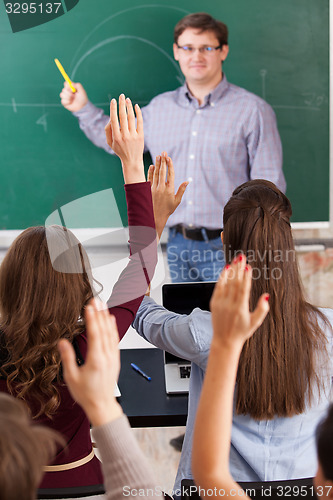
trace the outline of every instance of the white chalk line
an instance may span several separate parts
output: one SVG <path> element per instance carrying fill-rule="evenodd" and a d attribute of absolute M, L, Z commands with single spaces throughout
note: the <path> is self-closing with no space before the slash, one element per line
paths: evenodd
<path fill-rule="evenodd" d="M 153 47 L 158 51 L 162 53 L 171 63 L 177 71 L 178 75 L 183 76 L 177 62 L 163 49 L 153 42 L 149 40 L 140 37 L 129 35 L 118 35 L 120 36 L 113 37 L 106 39 L 94 46 L 90 49 L 79 59 L 74 68 L 72 74 L 72 78 L 75 82 L 75 76 L 78 69 L 82 62 L 94 52 L 98 50 L 104 46 L 119 40 L 127 39 L 125 40 L 132 39 L 138 41 Z"/>
<path fill-rule="evenodd" d="M 177 7 L 171 6 L 151 4 L 144 5 L 133 7 L 120 11 L 110 16 L 97 25 L 83 40 L 74 54 L 74 55 L 70 64 L 70 68 L 72 68 L 75 60 L 76 60 L 77 55 L 84 44 L 92 35 L 95 32 L 104 24 L 108 22 L 114 18 L 128 12 L 140 9 L 157 8 L 155 7 L 162 8 L 167 8 L 167 9 L 179 11 L 185 14 L 190 14 L 190 12 L 186 10 Z"/>

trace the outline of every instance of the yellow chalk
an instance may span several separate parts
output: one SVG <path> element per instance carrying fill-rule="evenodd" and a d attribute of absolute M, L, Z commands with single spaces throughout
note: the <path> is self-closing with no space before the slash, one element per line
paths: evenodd
<path fill-rule="evenodd" d="M 55 62 L 64 79 L 65 79 L 70 86 L 73 93 L 77 92 L 76 91 L 75 87 L 73 86 L 72 82 L 65 71 L 63 67 L 59 61 L 58 59 L 54 59 Z"/>

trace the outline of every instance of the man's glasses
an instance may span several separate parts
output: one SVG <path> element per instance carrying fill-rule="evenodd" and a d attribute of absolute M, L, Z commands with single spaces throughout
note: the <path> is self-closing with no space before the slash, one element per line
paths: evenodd
<path fill-rule="evenodd" d="M 184 45 L 186 46 L 181 46 L 177 45 L 178 48 L 182 50 L 183 53 L 187 55 L 194 54 L 196 50 L 198 50 L 200 54 L 208 55 L 212 55 L 215 51 L 219 50 L 222 48 L 223 44 L 220 45 L 216 47 L 208 46 L 204 46 L 197 48 L 190 46 Z"/>

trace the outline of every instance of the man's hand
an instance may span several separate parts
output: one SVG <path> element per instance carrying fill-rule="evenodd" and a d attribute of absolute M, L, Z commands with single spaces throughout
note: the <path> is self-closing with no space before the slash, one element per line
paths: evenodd
<path fill-rule="evenodd" d="M 77 366 L 75 351 L 69 341 L 64 339 L 60 340 L 58 346 L 62 359 L 64 379 L 72 396 L 81 406 L 94 426 L 102 425 L 116 419 L 123 413 L 114 396 L 114 388 L 118 379 L 120 368 L 119 337 L 115 319 L 102 303 L 92 300 L 86 308 L 85 318 L 87 326 L 88 348 L 86 360 L 82 367 Z M 101 306 L 106 308 L 101 310 Z"/>
<path fill-rule="evenodd" d="M 112 99 L 110 105 L 110 120 L 105 128 L 106 138 L 108 144 L 119 157 L 122 163 L 124 179 L 126 184 L 142 182 L 145 182 L 144 166 L 143 161 L 144 139 L 142 114 L 139 106 L 135 104 L 136 122 L 132 104 L 129 98 L 125 99 L 124 93 L 119 96 L 119 120 L 117 112 L 117 103 L 116 99 Z"/>
<path fill-rule="evenodd" d="M 188 182 L 183 182 L 179 187 L 176 194 L 174 194 L 174 170 L 173 163 L 170 157 L 167 156 L 167 153 L 163 152 L 161 156 L 157 156 L 155 165 L 150 165 L 148 172 L 148 180 L 151 184 L 155 223 L 159 239 L 160 237 L 168 218 L 176 209 L 180 203 L 185 192 Z"/>
<path fill-rule="evenodd" d="M 246 340 L 251 337 L 263 322 L 269 310 L 268 294 L 263 294 L 260 298 L 256 308 L 252 314 L 249 310 L 249 305 L 252 277 L 252 271 L 251 266 L 247 265 L 245 255 L 241 254 L 234 259 L 232 266 L 226 266 L 221 275 L 215 287 L 210 303 L 210 309 L 212 313 L 212 320 L 214 336 L 213 341 L 218 345 L 222 345 L 226 346 L 234 344 L 243 345 Z"/>
<path fill-rule="evenodd" d="M 72 82 L 74 86 L 77 91 L 73 93 L 68 83 L 64 81 L 64 86 L 60 94 L 61 103 L 68 111 L 75 112 L 81 110 L 88 102 L 88 98 L 85 90 L 81 84 L 79 83 Z"/>

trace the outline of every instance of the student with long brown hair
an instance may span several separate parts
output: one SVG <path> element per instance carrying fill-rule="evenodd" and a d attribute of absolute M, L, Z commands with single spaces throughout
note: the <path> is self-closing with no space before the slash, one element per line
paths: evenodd
<path fill-rule="evenodd" d="M 47 468 L 41 487 L 46 488 L 99 484 L 103 482 L 100 463 L 94 455 L 90 435 L 90 424 L 82 409 L 72 398 L 62 378 L 61 362 L 57 346 L 59 339 L 68 339 L 75 348 L 78 364 L 83 364 L 87 351 L 84 315 L 84 308 L 94 294 L 91 271 L 87 256 L 82 246 L 69 230 L 61 226 L 29 228 L 21 233 L 11 246 L 0 267 L 0 390 L 11 393 L 26 403 L 36 421 L 60 432 L 66 438 L 67 448 L 60 448 L 53 464 Z M 127 197 L 130 247 L 130 261 L 115 285 L 108 303 L 109 310 L 115 316 L 120 338 L 124 335 L 133 319 L 153 274 L 157 258 L 156 247 L 156 235 L 150 185 L 145 179 L 143 160 L 143 128 L 140 108 L 136 106 L 137 124 L 131 101 L 121 94 L 119 101 L 119 122 L 117 111 L 117 101 L 113 99 L 110 106 L 110 121 L 106 128 L 107 140 L 121 159 Z"/>
<path fill-rule="evenodd" d="M 74 349 L 69 340 L 61 339 L 58 344 L 61 355 L 64 379 L 73 399 L 82 407 L 93 427 L 92 434 L 102 460 L 102 466 L 106 492 L 104 500 L 122 500 L 125 494 L 133 498 L 138 491 L 147 493 L 143 496 L 155 499 L 160 497 L 157 483 L 148 461 L 142 452 L 125 416 L 111 389 L 118 379 L 120 368 L 119 338 L 114 316 L 110 315 L 107 306 L 95 299 L 89 302 L 84 312 L 87 332 L 87 356 L 83 366 L 78 366 Z M 0 500 L 33 500 L 37 498 L 36 491 L 43 474 L 43 468 L 52 460 L 58 444 L 64 446 L 64 440 L 59 434 L 47 427 L 35 424 L 28 414 L 27 409 L 22 401 L 7 394 L 0 392 Z"/>
<path fill-rule="evenodd" d="M 318 461 L 318 469 L 312 485 L 304 481 L 291 486 L 282 482 L 274 488 L 263 485 L 256 490 L 248 483 L 248 490 L 243 490 L 235 481 L 230 473 L 229 459 L 233 412 L 233 402 L 239 359 L 244 345 L 258 331 L 268 312 L 270 297 L 266 294 L 262 294 L 255 307 L 249 308 L 251 292 L 252 274 L 252 267 L 246 263 L 246 257 L 242 255 L 234 260 L 222 273 L 213 293 L 210 305 L 212 315 L 213 335 L 206 373 L 196 417 L 193 442 L 192 466 L 197 492 L 201 498 L 220 497 L 249 498 L 248 493 L 252 498 L 263 497 L 262 490 L 267 491 L 266 495 L 272 498 L 287 497 L 297 497 L 316 498 L 315 493 L 318 497 L 333 498 L 333 465 L 332 461 L 333 445 L 333 407 L 331 406 L 325 418 L 317 427 L 316 434 Z"/>
<path fill-rule="evenodd" d="M 223 242 L 226 261 L 228 265 L 237 253 L 242 252 L 253 269 L 250 305 L 252 310 L 262 294 L 268 293 L 270 297 L 270 312 L 256 333 L 246 341 L 241 352 L 235 392 L 230 454 L 230 471 L 236 481 L 255 481 L 289 479 L 314 476 L 316 468 L 315 428 L 328 406 L 333 369 L 331 358 L 333 311 L 329 309 L 322 310 L 308 303 L 304 297 L 297 264 L 290 223 L 292 211 L 289 200 L 274 184 L 264 180 L 254 180 L 243 184 L 234 191 L 224 210 L 223 223 Z M 191 461 L 192 441 L 195 417 L 207 364 L 212 335 L 211 313 L 196 309 L 188 316 L 171 313 L 155 303 L 152 299 L 145 297 L 135 318 L 134 325 L 140 335 L 155 345 L 185 359 L 192 360 L 188 419 L 184 443 L 175 486 L 176 497 L 180 495 L 180 483 L 183 478 L 192 478 Z"/>

